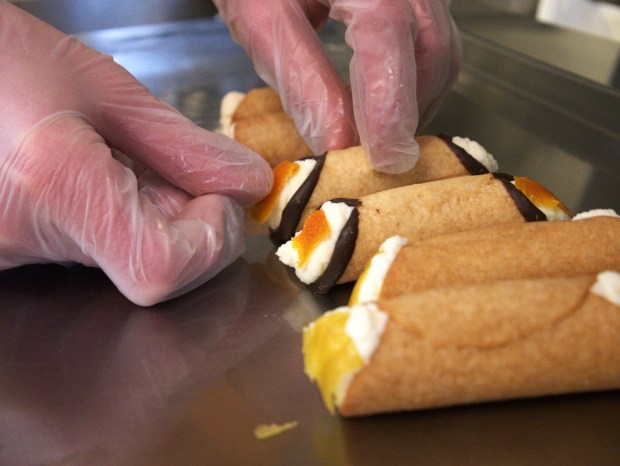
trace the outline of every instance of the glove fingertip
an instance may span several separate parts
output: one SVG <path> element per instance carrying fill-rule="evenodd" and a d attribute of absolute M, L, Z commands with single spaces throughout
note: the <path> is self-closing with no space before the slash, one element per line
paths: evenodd
<path fill-rule="evenodd" d="M 221 195 L 205 195 L 188 202 L 166 229 L 167 233 L 164 237 L 157 235 L 158 249 L 152 248 L 148 254 L 135 261 L 141 268 L 130 274 L 110 274 L 120 291 L 130 300 L 139 306 L 151 306 L 187 293 L 208 281 L 237 259 L 244 252 L 243 231 L 243 211 L 232 199 Z"/>
<path fill-rule="evenodd" d="M 393 146 L 385 149 L 377 148 L 368 148 L 367 152 L 369 155 L 369 164 L 374 170 L 390 174 L 398 174 L 406 172 L 414 168 L 419 158 L 420 154 L 418 143 L 414 141 L 401 146 Z"/>

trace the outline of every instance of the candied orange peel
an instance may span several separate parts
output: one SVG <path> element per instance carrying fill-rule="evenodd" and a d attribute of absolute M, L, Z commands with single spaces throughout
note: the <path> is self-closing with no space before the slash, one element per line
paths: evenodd
<path fill-rule="evenodd" d="M 335 414 L 335 404 L 343 377 L 356 372 L 364 367 L 365 363 L 353 341 L 346 332 L 346 326 L 349 316 L 349 312 L 331 312 L 324 315 L 303 330 L 303 343 L 302 350 L 304 357 L 304 371 L 312 381 L 316 381 L 320 390 L 324 402 L 330 413 Z"/>
<path fill-rule="evenodd" d="M 539 207 L 544 207 L 552 210 L 559 209 L 571 218 L 573 215 L 569 209 L 552 193 L 540 184 L 526 177 L 514 177 L 514 186 L 520 191 L 534 204 Z"/>
<path fill-rule="evenodd" d="M 293 248 L 297 250 L 298 256 L 298 267 L 302 267 L 306 262 L 311 254 L 317 246 L 331 231 L 325 214 L 323 210 L 318 210 L 307 218 L 300 233 L 294 237 L 291 241 Z"/>
<path fill-rule="evenodd" d="M 274 167 L 273 172 L 274 178 L 274 182 L 272 190 L 267 196 L 253 206 L 251 213 L 252 218 L 260 223 L 265 223 L 269 217 L 275 205 L 280 194 L 289 178 L 295 174 L 299 169 L 299 164 L 289 161 L 283 161 Z"/>

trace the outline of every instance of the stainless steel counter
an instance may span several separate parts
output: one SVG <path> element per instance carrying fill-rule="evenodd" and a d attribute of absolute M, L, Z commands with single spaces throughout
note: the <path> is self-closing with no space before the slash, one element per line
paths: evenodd
<path fill-rule="evenodd" d="M 291 465 L 454 464 L 465 465 L 620 464 L 620 391 L 510 401 L 346 420 L 330 416 L 322 405 L 318 392 L 302 372 L 300 326 L 322 312 L 345 302 L 351 287 L 341 287 L 327 296 L 316 296 L 297 284 L 275 259 L 270 241 L 263 235 L 247 235 L 248 248 L 243 257 L 210 282 L 191 293 L 149 309 L 138 308 L 122 297 L 99 270 L 81 267 L 33 266 L 0 272 L 0 465 L 145 465 L 248 464 Z M 575 211 L 598 207 L 620 208 L 620 130 L 617 91 L 572 77 L 465 32 L 465 64 L 458 83 L 427 132 L 445 132 L 475 138 L 497 156 L 502 171 L 532 177 L 544 183 Z M 229 89 L 245 90 L 260 84 L 242 50 L 232 43 L 224 27 L 211 19 L 107 31 L 81 36 L 84 41 L 112 55 L 165 100 L 208 129 L 216 126 L 220 99 Z M 322 34 L 327 48 L 343 73 L 349 56 L 339 28 L 331 26 Z M 252 432 L 258 424 L 297 421 L 298 427 L 268 440 L 257 440 Z"/>

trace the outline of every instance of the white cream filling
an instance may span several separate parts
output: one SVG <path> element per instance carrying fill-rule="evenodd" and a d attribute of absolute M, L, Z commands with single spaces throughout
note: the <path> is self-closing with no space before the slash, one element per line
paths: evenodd
<path fill-rule="evenodd" d="M 218 132 L 232 138 L 234 137 L 234 124 L 232 124 L 232 116 L 245 96 L 247 94 L 235 91 L 231 91 L 223 97 L 220 107 L 220 116 Z"/>
<path fill-rule="evenodd" d="M 384 241 L 377 252 L 371 259 L 361 281 L 357 285 L 357 298 L 356 303 L 372 302 L 377 300 L 381 291 L 385 277 L 395 258 L 403 246 L 407 245 L 407 239 L 399 236 L 392 236 Z"/>
<path fill-rule="evenodd" d="M 316 165 L 317 161 L 313 159 L 294 161 L 300 168 L 287 181 L 280 192 L 273 208 L 267 221 L 268 226 L 273 229 L 277 229 L 280 224 L 283 210 L 295 193 L 308 177 Z"/>
<path fill-rule="evenodd" d="M 537 206 L 537 208 L 543 212 L 547 218 L 548 221 L 562 221 L 571 220 L 571 217 L 562 210 L 558 208 L 556 209 L 550 209 L 545 207 Z"/>
<path fill-rule="evenodd" d="M 365 303 L 353 306 L 349 308 L 349 315 L 345 327 L 346 334 L 350 337 L 363 360 L 367 364 L 378 345 L 388 320 L 388 315 L 379 309 L 375 303 Z"/>
<path fill-rule="evenodd" d="M 494 156 L 487 151 L 484 147 L 477 142 L 467 138 L 456 136 L 452 138 L 452 142 L 462 148 L 484 166 L 491 172 L 496 172 L 498 169 L 498 163 Z"/>
<path fill-rule="evenodd" d="M 613 271 L 605 271 L 597 274 L 597 279 L 591 289 L 591 292 L 609 301 L 617 306 L 620 306 L 620 273 Z"/>
<path fill-rule="evenodd" d="M 317 245 L 303 265 L 299 266 L 299 256 L 297 251 L 293 246 L 292 239 L 280 246 L 276 252 L 276 254 L 282 263 L 294 268 L 297 276 L 303 283 L 310 284 L 317 280 L 325 270 L 330 261 L 334 251 L 336 242 L 342 229 L 349 218 L 354 208 L 341 202 L 335 202 L 328 201 L 321 206 L 321 210 L 325 213 L 330 230 L 328 237 L 324 239 Z M 298 232 L 296 236 L 302 233 Z"/>
<path fill-rule="evenodd" d="M 600 216 L 620 217 L 613 209 L 591 209 L 593 210 L 585 211 L 575 215 L 572 220 L 574 221 L 579 220 Z"/>

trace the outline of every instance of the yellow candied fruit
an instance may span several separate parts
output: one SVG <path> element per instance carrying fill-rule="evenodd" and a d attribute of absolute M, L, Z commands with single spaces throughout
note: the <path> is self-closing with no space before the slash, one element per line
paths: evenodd
<path fill-rule="evenodd" d="M 261 223 L 265 223 L 269 217 L 273 209 L 280 194 L 289 178 L 295 174 L 299 170 L 299 166 L 296 162 L 284 161 L 274 167 L 273 172 L 274 178 L 274 182 L 272 190 L 267 196 L 253 206 L 251 213 L 253 219 Z"/>
<path fill-rule="evenodd" d="M 534 204 L 539 207 L 544 207 L 552 210 L 559 209 L 572 218 L 572 214 L 568 208 L 552 193 L 540 184 L 526 177 L 514 177 L 514 186 L 518 189 Z"/>
<path fill-rule="evenodd" d="M 306 262 L 311 254 L 317 246 L 331 231 L 325 214 L 323 210 L 318 210 L 307 218 L 300 233 L 291 240 L 293 248 L 298 252 L 298 267 L 302 267 Z"/>
<path fill-rule="evenodd" d="M 349 316 L 349 312 L 331 312 L 324 315 L 303 330 L 303 351 L 305 372 L 312 381 L 316 381 L 324 402 L 330 413 L 335 414 L 335 400 L 343 377 L 364 367 L 364 361 L 354 343 L 344 330 Z"/>

